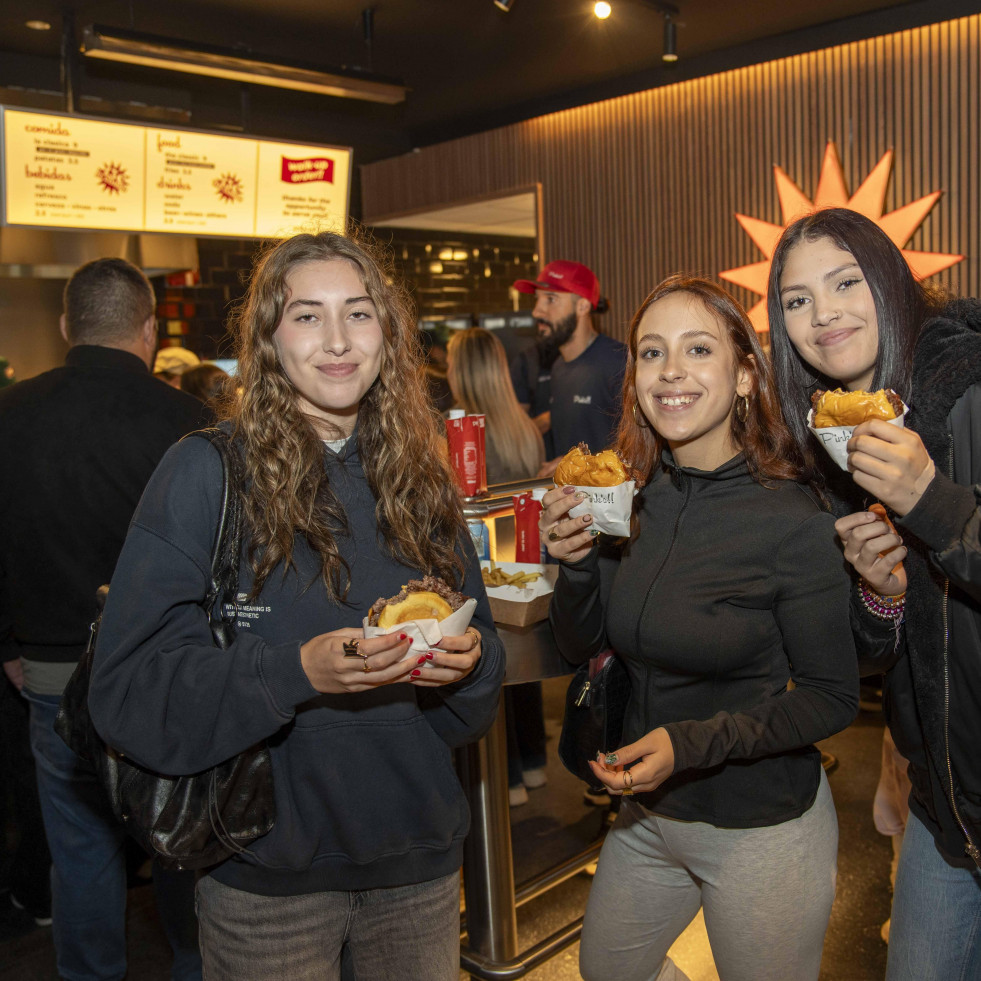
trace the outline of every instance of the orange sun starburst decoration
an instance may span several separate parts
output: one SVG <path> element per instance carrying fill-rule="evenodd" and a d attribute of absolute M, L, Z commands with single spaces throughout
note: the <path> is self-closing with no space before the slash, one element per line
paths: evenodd
<path fill-rule="evenodd" d="M 849 196 L 841 164 L 834 143 L 828 142 L 816 193 L 812 202 L 780 167 L 773 167 L 781 208 L 783 225 L 778 225 L 737 213 L 735 217 L 745 231 L 765 255 L 766 260 L 718 273 L 721 278 L 750 290 L 765 297 L 750 309 L 749 316 L 758 332 L 768 330 L 765 298 L 772 255 L 783 230 L 799 215 L 827 207 L 847 207 L 862 214 L 876 223 L 902 252 L 915 277 L 921 281 L 963 260 L 963 255 L 912 251 L 903 248 L 940 198 L 942 191 L 935 191 L 888 214 L 883 214 L 885 196 L 892 168 L 893 151 L 886 152 L 854 194 Z"/>

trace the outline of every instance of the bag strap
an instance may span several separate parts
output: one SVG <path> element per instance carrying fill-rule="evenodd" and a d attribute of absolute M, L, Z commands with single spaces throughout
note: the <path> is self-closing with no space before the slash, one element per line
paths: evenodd
<path fill-rule="evenodd" d="M 193 436 L 207 439 L 218 452 L 222 461 L 222 487 L 220 508 L 211 557 L 211 582 L 202 606 L 208 614 L 213 636 L 218 646 L 225 650 L 234 639 L 234 624 L 236 611 L 242 523 L 240 488 L 242 484 L 242 470 L 240 456 L 233 445 L 231 436 L 222 429 L 213 427 L 192 432 L 186 438 Z M 231 612 L 226 614 L 226 607 L 231 607 Z"/>

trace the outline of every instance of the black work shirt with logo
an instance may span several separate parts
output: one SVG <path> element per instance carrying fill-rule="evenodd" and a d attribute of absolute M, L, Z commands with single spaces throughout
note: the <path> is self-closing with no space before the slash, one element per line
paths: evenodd
<path fill-rule="evenodd" d="M 554 456 L 561 457 L 579 442 L 586 442 L 594 453 L 611 446 L 614 440 L 622 405 L 622 388 L 627 348 L 620 342 L 606 335 L 599 335 L 582 354 L 570 362 L 558 357 L 552 367 L 551 380 L 551 427 L 554 443 Z"/>

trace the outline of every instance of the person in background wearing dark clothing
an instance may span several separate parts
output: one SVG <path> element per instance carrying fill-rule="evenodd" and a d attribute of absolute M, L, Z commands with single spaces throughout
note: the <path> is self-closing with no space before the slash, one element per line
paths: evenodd
<path fill-rule="evenodd" d="M 834 804 L 815 741 L 839 732 L 854 719 L 858 706 L 858 671 L 848 616 L 849 580 L 833 535 L 834 520 L 806 485 L 804 461 L 782 420 L 769 364 L 745 313 L 729 295 L 708 281 L 677 276 L 660 283 L 631 321 L 622 419 L 617 446 L 623 460 L 644 476 L 631 536 L 618 563 L 600 558 L 588 517 L 567 517 L 579 494 L 570 486 L 546 493 L 541 528 L 551 554 L 562 562 L 549 616 L 559 649 L 568 660 L 580 663 L 610 645 L 625 664 L 631 684 L 621 747 L 602 747 L 591 770 L 614 793 L 625 794 L 617 821 L 605 839 L 586 909 L 579 966 L 586 981 L 676 981 L 684 978 L 666 952 L 702 906 L 719 977 L 761 981 L 816 981 L 835 888 L 838 829 Z"/>
<path fill-rule="evenodd" d="M 204 363 L 187 369 L 180 376 L 180 390 L 192 395 L 208 405 L 213 405 L 225 392 L 225 388 L 230 376 L 216 364 Z"/>
<path fill-rule="evenodd" d="M 769 280 L 768 309 L 774 362 L 785 414 L 798 447 L 824 477 L 847 561 L 853 566 L 852 621 L 864 669 L 885 672 L 882 707 L 897 750 L 909 762 L 909 811 L 898 865 L 889 934 L 887 981 L 943 981 L 981 977 L 981 508 L 981 303 L 973 299 L 945 300 L 917 282 L 900 250 L 874 222 L 848 209 L 825 209 L 797 221 L 784 232 L 775 251 Z M 805 423 L 813 390 L 837 387 L 853 390 L 893 389 L 910 408 L 903 429 L 877 419 L 857 427 L 848 443 L 848 473 L 838 468 L 810 437 Z M 878 500 L 893 513 L 896 533 L 866 507 Z"/>
<path fill-rule="evenodd" d="M 592 315 L 608 310 L 607 302 L 601 298 L 599 280 L 589 268 L 576 262 L 558 260 L 545 265 L 537 281 L 518 280 L 513 287 L 520 292 L 537 296 L 533 311 L 543 348 L 558 353 L 551 367 L 549 421 L 554 457 L 543 466 L 540 476 L 553 474 L 560 458 L 580 442 L 587 442 L 594 453 L 610 446 L 614 440 L 621 410 L 621 393 L 626 353 L 623 343 L 597 331 Z"/>
<path fill-rule="evenodd" d="M 543 437 L 546 459 L 551 459 L 555 456 L 550 425 L 551 370 L 559 351 L 539 335 L 535 343 L 520 350 L 511 361 L 509 368 L 512 384 L 518 401 L 524 411 L 530 416 Z"/>
<path fill-rule="evenodd" d="M 59 975 L 71 981 L 115 981 L 126 974 L 124 834 L 88 767 L 55 734 L 53 725 L 62 691 L 84 648 L 96 610 L 96 588 L 110 580 L 131 518 L 149 477 L 167 448 L 187 433 L 208 424 L 209 418 L 201 402 L 158 382 L 150 373 L 157 341 L 153 289 L 141 271 L 122 259 L 100 259 L 80 267 L 66 285 L 60 331 L 71 346 L 64 365 L 0 392 L 0 652 L 8 676 L 30 703 L 30 736 L 45 827 L 52 857 L 53 932 Z M 193 879 L 188 873 L 163 873 L 156 881 L 160 911 L 175 954 L 174 979 L 201 978 L 192 901 Z"/>
<path fill-rule="evenodd" d="M 289 238 L 268 249 L 257 266 L 235 323 L 241 393 L 225 422 L 245 470 L 237 631 L 228 650 L 216 648 L 202 604 L 210 581 L 209 556 L 219 514 L 222 474 L 218 451 L 205 440 L 185 440 L 165 455 L 138 508 L 111 585 L 96 652 L 89 702 L 94 725 L 109 742 L 146 766 L 172 773 L 196 773 L 267 739 L 273 765 L 276 820 L 272 830 L 198 880 L 197 898 L 204 969 L 209 981 L 335 980 L 346 951 L 357 977 L 376 981 L 456 981 L 459 974 L 459 872 L 469 820 L 468 805 L 452 764 L 452 750 L 479 738 L 495 719 L 505 662 L 449 462 L 440 450 L 446 432 L 425 391 L 416 323 L 404 289 L 366 246 L 348 237 L 323 233 Z M 409 652 L 411 638 L 398 631 L 365 639 L 362 625 L 372 606 L 429 574 L 478 601 L 471 625 L 423 653 Z"/>

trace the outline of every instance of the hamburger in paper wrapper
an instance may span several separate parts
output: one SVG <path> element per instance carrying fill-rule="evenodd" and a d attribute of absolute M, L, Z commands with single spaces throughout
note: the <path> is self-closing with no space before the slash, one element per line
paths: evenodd
<path fill-rule="evenodd" d="M 904 419 L 908 409 L 896 393 L 890 389 L 882 389 L 872 393 L 863 391 L 846 391 L 837 389 L 829 391 L 817 391 L 812 396 L 812 406 L 807 419 L 808 428 L 815 434 L 831 457 L 843 470 L 847 470 L 847 444 L 857 426 L 873 419 L 881 419 L 904 429 Z"/>
<path fill-rule="evenodd" d="M 569 517 L 577 517 L 587 514 L 593 515 L 592 529 L 616 537 L 624 537 L 630 534 L 630 521 L 636 484 L 626 467 L 613 450 L 605 450 L 592 456 L 586 444 L 581 443 L 566 454 L 560 462 L 553 478 L 556 487 L 571 485 L 586 495 L 584 500 L 569 510 Z"/>
<path fill-rule="evenodd" d="M 426 652 L 439 644 L 443 636 L 460 636 L 467 630 L 478 602 L 454 590 L 440 577 L 427 576 L 420 580 L 410 580 L 396 596 L 376 600 L 363 623 L 364 637 L 369 638 L 397 632 L 407 634 L 411 640 L 409 649 L 403 660 Z"/>

